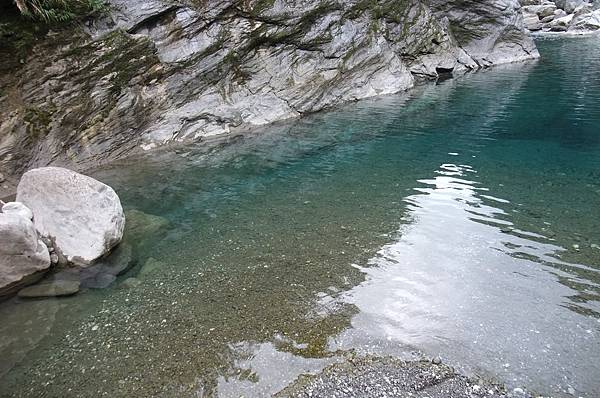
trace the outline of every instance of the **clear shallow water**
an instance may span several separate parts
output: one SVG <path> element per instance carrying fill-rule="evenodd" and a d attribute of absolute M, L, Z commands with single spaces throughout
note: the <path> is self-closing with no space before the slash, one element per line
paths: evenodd
<path fill-rule="evenodd" d="M 134 249 L 136 266 L 107 290 L 87 290 L 74 297 L 60 300 L 14 301 L 0 304 L 0 395 L 35 396 L 240 396 L 262 396 L 278 391 L 302 373 L 318 371 L 348 350 L 410 356 L 416 351 L 437 356 L 460 368 L 551 396 L 566 396 L 570 386 L 580 397 L 600 396 L 600 47 L 596 37 L 539 41 L 542 61 L 499 68 L 420 88 L 408 94 L 370 100 L 268 129 L 217 148 L 180 148 L 97 171 L 95 176 L 116 187 L 125 207 L 164 217 L 170 223 L 164 230 L 124 241 Z M 140 272 L 149 257 L 161 264 L 155 272 Z M 127 289 L 121 282 L 132 275 L 140 278 L 142 285 Z"/>

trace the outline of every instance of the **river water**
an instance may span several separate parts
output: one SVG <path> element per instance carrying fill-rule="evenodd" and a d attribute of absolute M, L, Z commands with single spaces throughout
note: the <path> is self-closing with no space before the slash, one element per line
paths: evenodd
<path fill-rule="evenodd" d="M 75 396 L 265 396 L 279 391 L 303 373 L 317 372 L 349 352 L 417 358 L 438 356 L 460 370 L 548 396 L 600 397 L 600 45 L 597 37 L 538 39 L 541 61 L 506 66 L 420 87 L 406 94 L 368 100 L 290 122 L 277 124 L 224 144 L 171 149 L 97 170 L 93 175 L 115 187 L 125 207 L 157 216 L 162 228 L 146 228 L 128 235 L 122 245 L 133 250 L 132 268 L 107 289 L 85 289 L 71 298 L 29 301 L 16 299 L 0 304 L 0 396 L 62 397 Z M 139 286 L 127 286 L 131 276 L 140 280 Z"/>

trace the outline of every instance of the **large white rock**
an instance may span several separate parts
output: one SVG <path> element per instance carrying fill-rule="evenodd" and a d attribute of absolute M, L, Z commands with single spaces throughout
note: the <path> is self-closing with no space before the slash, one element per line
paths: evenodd
<path fill-rule="evenodd" d="M 112 188 L 92 178 L 67 169 L 55 167 L 44 167 L 27 171 L 22 177 L 17 189 L 17 201 L 22 202 L 33 211 L 35 227 L 40 235 L 53 241 L 55 249 L 70 262 L 85 267 L 109 252 L 122 238 L 125 221 L 123 210 L 119 198 Z"/>
<path fill-rule="evenodd" d="M 33 283 L 40 279 L 51 264 L 48 249 L 39 238 L 31 220 L 18 214 L 0 213 L 0 299 L 16 292 L 26 285 Z"/>

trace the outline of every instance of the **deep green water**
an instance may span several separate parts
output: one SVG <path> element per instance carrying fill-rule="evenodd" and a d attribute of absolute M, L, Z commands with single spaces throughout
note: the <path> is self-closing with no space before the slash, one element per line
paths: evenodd
<path fill-rule="evenodd" d="M 539 40 L 541 61 L 497 68 L 418 88 L 407 94 L 369 100 L 291 122 L 275 125 L 218 147 L 197 146 L 158 152 L 96 171 L 95 176 L 115 187 L 126 209 L 136 209 L 168 219 L 167 229 L 123 242 L 134 248 L 135 266 L 107 290 L 84 290 L 78 296 L 57 300 L 21 301 L 17 299 L 0 304 L 0 396 L 104 396 L 262 396 L 278 391 L 302 373 L 321 369 L 348 350 L 404 356 L 437 356 L 468 373 L 475 373 L 541 394 L 556 396 L 600 396 L 600 46 L 599 37 Z M 156 271 L 140 275 L 141 267 L 150 257 L 162 264 Z M 123 279 L 137 275 L 143 284 L 134 288 L 123 288 Z"/>

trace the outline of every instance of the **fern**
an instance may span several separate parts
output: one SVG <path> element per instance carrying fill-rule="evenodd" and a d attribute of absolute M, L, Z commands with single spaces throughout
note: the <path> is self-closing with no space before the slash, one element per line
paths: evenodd
<path fill-rule="evenodd" d="M 103 0 L 15 0 L 15 4 L 22 14 L 32 19 L 41 21 L 47 23 L 62 23 L 70 21 L 81 15 L 86 15 L 99 12 L 106 9 L 106 5 Z"/>

